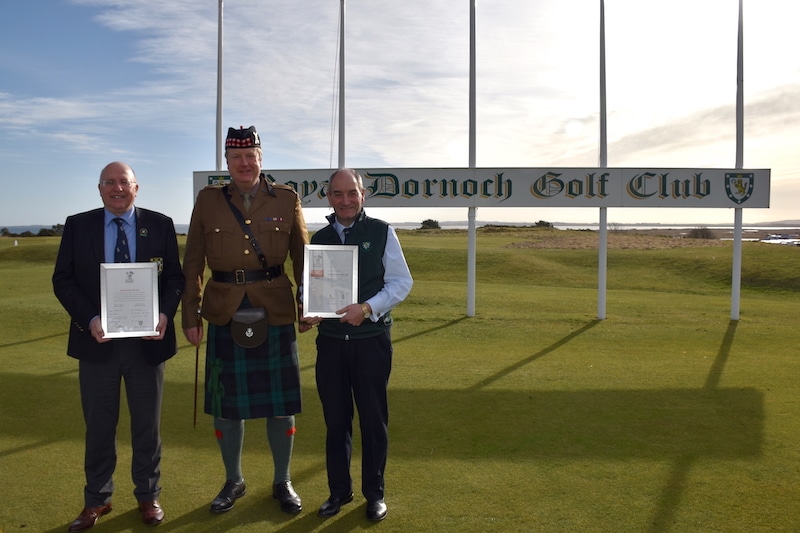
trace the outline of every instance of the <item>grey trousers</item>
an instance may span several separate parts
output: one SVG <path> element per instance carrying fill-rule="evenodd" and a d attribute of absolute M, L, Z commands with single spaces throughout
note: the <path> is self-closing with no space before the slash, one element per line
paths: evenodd
<path fill-rule="evenodd" d="M 161 450 L 160 423 L 165 363 L 154 366 L 147 362 L 140 348 L 142 340 L 115 339 L 113 353 L 106 363 L 79 362 L 79 378 L 82 408 L 86 427 L 84 468 L 86 479 L 84 493 L 85 507 L 93 507 L 110 503 L 114 487 L 113 476 L 117 462 L 116 443 L 116 432 L 119 419 L 122 379 L 124 381 L 131 426 L 132 461 L 131 474 L 135 488 L 134 495 L 139 502 L 157 499 L 160 493 L 160 472 Z"/>

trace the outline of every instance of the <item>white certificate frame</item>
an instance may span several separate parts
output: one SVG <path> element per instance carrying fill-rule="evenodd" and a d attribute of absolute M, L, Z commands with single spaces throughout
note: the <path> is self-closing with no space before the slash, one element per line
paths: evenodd
<path fill-rule="evenodd" d="M 104 333 L 104 338 L 124 338 L 158 336 L 157 328 L 159 316 L 158 279 L 158 262 L 135 262 L 133 263 L 100 263 L 101 323 Z"/>
<path fill-rule="evenodd" d="M 334 312 L 357 302 L 358 294 L 358 245 L 334 245 L 306 244 L 304 248 L 303 296 L 303 317 L 339 318 L 344 315 Z"/>

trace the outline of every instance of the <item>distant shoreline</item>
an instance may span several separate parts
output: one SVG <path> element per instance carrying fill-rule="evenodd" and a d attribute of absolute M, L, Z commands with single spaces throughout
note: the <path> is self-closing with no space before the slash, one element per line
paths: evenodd
<path fill-rule="evenodd" d="M 640 230 L 687 230 L 695 228 L 705 228 L 722 231 L 734 229 L 733 224 L 714 224 L 680 223 L 670 224 L 648 223 L 634 223 L 628 224 L 610 222 L 607 227 L 611 231 Z M 792 220 L 749 224 L 743 225 L 743 230 L 753 232 L 800 232 L 800 220 Z M 591 223 L 550 222 L 555 229 L 570 230 L 599 230 L 599 223 Z M 0 228 L 5 228 L 12 234 L 19 235 L 26 232 L 36 235 L 42 229 L 50 229 L 53 225 L 30 225 L 8 226 L 0 225 Z M 534 226 L 535 222 L 476 221 L 476 227 L 493 226 L 526 227 Z M 466 221 L 439 221 L 440 229 L 469 229 Z M 421 222 L 392 222 L 391 225 L 397 229 L 417 229 L 421 226 Z M 176 232 L 183 235 L 188 232 L 189 224 L 175 224 Z M 308 229 L 312 231 L 319 230 L 327 224 L 322 223 L 308 223 Z"/>

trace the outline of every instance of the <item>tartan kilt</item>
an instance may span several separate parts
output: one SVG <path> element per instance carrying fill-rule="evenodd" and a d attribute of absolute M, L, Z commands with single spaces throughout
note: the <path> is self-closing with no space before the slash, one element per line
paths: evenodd
<path fill-rule="evenodd" d="M 301 412 L 301 394 L 298 352 L 294 324 L 269 327 L 267 340 L 260 346 L 253 348 L 243 348 L 233 341 L 230 325 L 220 326 L 209 323 L 205 373 L 205 413 L 216 417 L 234 420 L 294 415 Z"/>

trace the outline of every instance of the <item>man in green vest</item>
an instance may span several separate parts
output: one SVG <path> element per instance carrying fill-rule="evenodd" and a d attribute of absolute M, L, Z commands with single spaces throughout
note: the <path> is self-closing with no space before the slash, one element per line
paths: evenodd
<path fill-rule="evenodd" d="M 334 213 L 328 217 L 329 224 L 310 239 L 312 244 L 358 245 L 358 301 L 335 312 L 340 318 L 307 317 L 301 320 L 301 331 L 318 324 L 316 379 L 327 429 L 326 460 L 330 496 L 320 507 L 318 514 L 323 517 L 335 516 L 343 505 L 353 500 L 352 479 L 349 472 L 352 442 L 353 401 L 358 409 L 362 441 L 362 493 L 367 500 L 366 517 L 373 521 L 383 520 L 388 512 L 384 497 L 384 480 L 388 443 L 388 414 L 387 387 L 392 364 L 391 319 L 390 310 L 408 297 L 413 281 L 395 231 L 387 222 L 369 217 L 363 211 L 365 192 L 362 178 L 356 170 L 345 168 L 334 172 L 328 180 L 327 196 Z"/>

